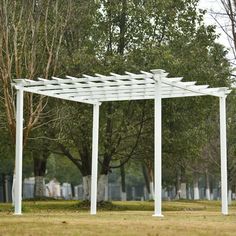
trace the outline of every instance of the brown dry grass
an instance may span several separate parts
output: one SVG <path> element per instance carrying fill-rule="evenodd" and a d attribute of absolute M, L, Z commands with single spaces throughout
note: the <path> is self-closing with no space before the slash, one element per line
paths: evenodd
<path fill-rule="evenodd" d="M 219 211 L 219 203 L 193 202 L 166 202 L 163 206 L 167 205 L 175 207 L 186 206 L 185 210 L 177 211 L 166 211 L 163 218 L 152 217 L 152 211 L 101 211 L 95 216 L 90 216 L 87 211 L 79 211 L 67 210 L 51 212 L 42 209 L 39 214 L 35 212 L 26 213 L 22 216 L 13 216 L 11 212 L 4 211 L 0 213 L 0 236 L 17 235 L 37 236 L 54 235 L 79 235 L 90 236 L 94 235 L 117 236 L 125 235 L 136 236 L 152 236 L 179 235 L 183 236 L 202 235 L 212 235 L 216 236 L 227 235 L 236 235 L 236 204 L 231 207 L 229 216 L 222 216 Z M 140 203 L 124 203 L 138 206 Z M 203 210 L 197 210 L 200 206 Z M 153 203 L 143 203 L 149 205 Z"/>

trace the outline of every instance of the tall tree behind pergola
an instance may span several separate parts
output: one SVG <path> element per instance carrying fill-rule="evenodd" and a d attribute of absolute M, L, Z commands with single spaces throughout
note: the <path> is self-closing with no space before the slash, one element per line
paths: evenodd
<path fill-rule="evenodd" d="M 92 150 L 92 167 L 91 190 L 91 203 L 90 214 L 96 214 L 97 208 L 97 188 L 98 154 L 99 122 L 99 107 L 102 102 L 111 101 L 139 100 L 154 99 L 155 112 L 154 159 L 155 199 L 155 207 L 154 216 L 162 217 L 162 146 L 162 99 L 167 98 L 202 96 L 212 96 L 219 97 L 220 103 L 220 135 L 221 157 L 221 191 L 222 213 L 228 215 L 227 182 L 227 156 L 226 123 L 226 98 L 230 91 L 227 87 L 213 88 L 208 88 L 208 85 L 195 85 L 196 81 L 190 82 L 182 82 L 182 77 L 172 78 L 168 78 L 166 71 L 158 69 L 147 72 L 141 71 L 140 75 L 127 72 L 125 76 L 113 73 L 109 76 L 97 74 L 94 76 L 83 75 L 83 79 L 70 76 L 64 79 L 53 77 L 49 80 L 38 78 L 38 82 L 26 79 L 15 79 L 13 84 L 17 91 L 16 141 L 16 174 L 15 197 L 15 214 L 20 216 L 22 208 L 22 163 L 23 119 L 23 96 L 24 92 L 28 92 L 73 101 L 91 104 L 93 105 L 93 127 Z"/>

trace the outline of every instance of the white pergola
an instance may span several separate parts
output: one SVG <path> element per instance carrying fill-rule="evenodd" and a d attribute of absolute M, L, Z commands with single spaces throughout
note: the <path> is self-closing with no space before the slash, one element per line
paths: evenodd
<path fill-rule="evenodd" d="M 155 146 L 154 159 L 155 199 L 155 209 L 154 216 L 162 217 L 162 123 L 162 99 L 167 98 L 189 97 L 198 96 L 212 96 L 219 97 L 220 105 L 220 136 L 221 158 L 221 190 L 222 212 L 224 215 L 228 215 L 227 182 L 227 161 L 226 126 L 226 98 L 230 91 L 227 87 L 213 88 L 208 88 L 208 85 L 196 85 L 196 82 L 182 82 L 182 77 L 168 78 L 166 71 L 158 69 L 147 72 L 142 71 L 138 74 L 135 74 L 127 72 L 123 75 L 112 73 L 108 76 L 97 74 L 93 76 L 84 75 L 80 78 L 69 76 L 63 79 L 54 77 L 50 80 L 39 78 L 37 81 L 25 79 L 15 79 L 13 85 L 17 91 L 16 131 L 16 159 L 15 163 L 16 167 L 15 196 L 15 214 L 19 216 L 22 212 L 22 156 L 23 126 L 23 96 L 24 92 L 28 92 L 46 96 L 58 98 L 77 102 L 93 104 L 93 126 L 92 149 L 91 205 L 90 214 L 96 214 L 97 208 L 97 181 L 98 159 L 99 118 L 99 107 L 102 102 L 111 101 L 141 100 L 152 99 L 155 101 Z"/>

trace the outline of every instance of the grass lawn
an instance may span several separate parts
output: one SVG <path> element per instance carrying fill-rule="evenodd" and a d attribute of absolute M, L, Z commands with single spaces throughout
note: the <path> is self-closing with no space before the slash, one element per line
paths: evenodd
<path fill-rule="evenodd" d="M 23 206 L 24 214 L 21 216 L 12 216 L 12 208 L 10 204 L 0 204 L 0 236 L 15 235 L 30 235 L 34 236 L 41 235 L 87 235 L 85 236 L 98 235 L 110 236 L 118 235 L 122 236 L 129 235 L 133 236 L 144 235 L 148 236 L 167 235 L 178 235 L 182 236 L 201 235 L 236 235 L 236 201 L 230 207 L 230 212 L 229 216 L 222 216 L 220 212 L 220 202 L 214 201 L 210 202 L 202 201 L 183 201 L 163 202 L 163 210 L 164 217 L 160 218 L 152 217 L 153 209 L 153 202 L 113 202 L 113 206 L 104 206 L 98 212 L 96 216 L 90 216 L 87 207 L 78 206 L 78 202 L 74 201 L 42 201 L 40 202 L 24 202 Z"/>

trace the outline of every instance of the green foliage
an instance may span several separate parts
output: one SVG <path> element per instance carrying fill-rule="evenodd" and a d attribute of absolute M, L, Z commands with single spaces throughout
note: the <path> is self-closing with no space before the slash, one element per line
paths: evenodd
<path fill-rule="evenodd" d="M 229 84 L 228 78 L 230 73 L 229 64 L 225 58 L 226 52 L 222 46 L 215 43 L 216 36 L 214 27 L 204 25 L 203 20 L 204 12 L 196 10 L 198 1 L 157 1 L 100 1 L 96 3 L 89 1 L 80 6 L 75 3 L 73 11 L 82 16 L 77 20 L 73 19 L 68 26 L 65 39 L 65 55 L 64 59 L 68 66 L 65 71 L 79 76 L 83 73 L 93 74 L 95 72 L 106 74 L 111 71 L 121 73 L 126 70 L 134 72 L 156 68 L 162 68 L 169 72 L 171 76 L 183 76 L 185 80 L 195 80 L 200 84 L 208 84 L 212 86 L 225 86 Z M 212 97 L 167 100 L 163 101 L 163 153 L 164 179 L 167 185 L 172 184 L 179 169 L 185 170 L 183 175 L 191 175 L 192 171 L 204 171 L 205 167 L 198 164 L 202 162 L 202 151 L 205 147 L 206 142 L 213 136 L 218 125 L 217 117 L 218 109 L 218 101 Z M 100 145 L 99 156 L 102 172 L 118 165 L 119 161 L 153 162 L 153 113 L 153 102 L 147 101 L 145 102 L 124 102 L 111 104 L 107 103 L 101 106 L 100 123 Z M 85 105 L 63 102 L 59 109 L 60 117 L 66 117 L 66 123 L 60 120 L 56 127 L 62 138 L 62 143 L 70 150 L 70 154 L 78 160 L 78 166 L 83 175 L 90 174 L 91 164 L 91 140 L 92 118 L 91 108 Z"/>
<path fill-rule="evenodd" d="M 59 54 L 53 53 L 53 59 L 61 58 L 56 67 L 59 75 L 69 74 L 76 76 L 87 74 L 101 73 L 106 75 L 110 72 L 123 73 L 127 70 L 133 72 L 158 68 L 162 68 L 169 72 L 169 76 L 183 76 L 184 81 L 196 81 L 200 84 L 208 84 L 212 86 L 228 86 L 230 73 L 229 63 L 226 59 L 227 51 L 220 45 L 215 42 L 217 37 L 214 26 L 205 26 L 203 20 L 204 12 L 197 9 L 198 0 L 181 0 L 129 1 L 125 0 L 119 1 L 109 0 L 91 1 L 80 0 L 71 2 L 70 14 L 77 17 L 69 17 L 66 26 L 63 22 L 63 17 L 67 12 L 63 10 L 63 4 L 57 9 L 62 13 L 57 21 L 52 7 L 48 7 L 48 27 L 54 30 L 57 25 L 63 28 L 63 38 L 61 42 Z M 177 174 L 180 169 L 182 177 L 191 181 L 193 171 L 202 173 L 209 168 L 213 174 L 219 170 L 214 167 L 214 162 L 219 163 L 219 153 L 212 151 L 218 147 L 218 100 L 211 97 L 168 99 L 163 101 L 163 166 L 164 182 L 166 186 L 175 184 Z M 84 104 L 74 104 L 70 102 L 50 100 L 49 109 L 39 118 L 39 122 L 42 126 L 34 130 L 31 136 L 28 158 L 33 152 L 41 158 L 45 153 L 45 160 L 48 160 L 48 178 L 56 177 L 60 181 L 66 181 L 78 184 L 80 177 L 77 168 L 83 176 L 91 174 L 91 145 L 92 123 L 92 107 Z M 100 173 L 109 173 L 112 168 L 118 168 L 120 164 L 125 164 L 129 171 L 128 182 L 142 181 L 140 175 L 134 180 L 131 176 L 137 173 L 141 162 L 148 166 L 150 175 L 153 168 L 154 143 L 153 130 L 154 125 L 153 120 L 154 113 L 153 106 L 153 101 L 125 101 L 127 102 L 103 103 L 100 110 L 100 128 L 99 153 Z M 34 75 L 44 73 L 45 63 L 48 54 L 44 39 L 44 21 L 40 21 L 39 27 L 36 59 L 40 57 Z M 228 134 L 231 139 L 230 150 L 230 156 L 235 159 L 234 132 Z M 234 115 L 233 96 L 230 100 L 230 118 Z M 68 159 L 55 155 L 48 158 L 51 152 L 64 154 Z M 45 3 L 41 0 L 37 9 L 42 10 Z M 229 125 L 234 130 L 234 119 Z M 36 139 L 47 136 L 51 139 Z M 23 75 L 28 75 L 25 67 Z M 5 148 L 4 140 L 0 145 Z M 129 162 L 136 162 L 132 167 Z M 49 74 L 56 72 L 49 70 Z M 49 37 L 49 42 L 54 38 Z M 3 150 L 2 153 L 10 153 Z"/>
<path fill-rule="evenodd" d="M 61 183 L 66 182 L 75 185 L 81 184 L 81 175 L 76 166 L 68 159 L 67 159 L 60 155 L 61 156 L 53 154 L 55 155 L 51 155 L 49 159 L 48 160 L 47 165 L 46 180 L 49 181 L 54 178 L 55 178 Z"/>
<path fill-rule="evenodd" d="M 9 137 L 8 137 L 6 132 L 2 132 L 0 131 L 1 138 L 0 141 L 0 158 L 1 162 L 0 167 L 0 173 L 11 174 L 12 174 L 13 171 L 12 170 L 14 163 L 14 151 L 13 146 Z"/>
<path fill-rule="evenodd" d="M 11 139 L 6 126 L 6 119 L 5 115 L 3 111 L 3 105 L 4 104 L 0 103 L 0 164 L 0 173 L 8 174 L 12 174 L 13 170 L 14 160 L 14 146 Z M 2 92 L 0 89 L 0 94 L 1 96 Z"/>

